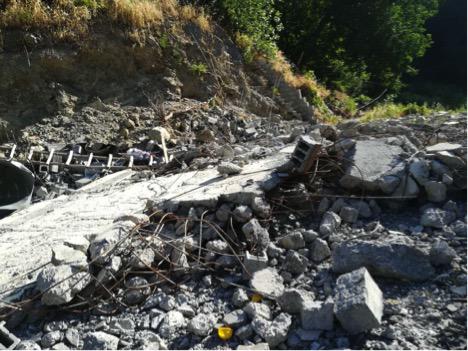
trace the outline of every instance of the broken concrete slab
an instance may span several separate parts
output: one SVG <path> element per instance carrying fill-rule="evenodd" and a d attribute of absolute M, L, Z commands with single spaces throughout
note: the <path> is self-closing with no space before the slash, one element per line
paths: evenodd
<path fill-rule="evenodd" d="M 352 334 L 356 334 L 379 326 L 382 318 L 384 305 L 383 302 L 383 294 L 366 269 L 364 267 L 354 271 L 340 276 L 337 280 L 334 311 L 343 328 Z"/>
<path fill-rule="evenodd" d="M 333 264 L 333 270 L 338 273 L 344 273 L 353 271 L 362 267 L 366 267 L 372 275 L 414 281 L 423 281 L 431 278 L 434 274 L 434 270 L 430 263 L 429 255 L 426 251 L 416 247 L 413 241 L 403 235 L 397 235 L 377 240 L 355 240 L 343 242 L 338 245 L 333 252 L 332 256 Z"/>
<path fill-rule="evenodd" d="M 404 170 L 404 161 L 401 156 L 405 151 L 399 146 L 387 144 L 386 139 L 374 139 L 372 140 L 358 140 L 353 148 L 349 150 L 345 157 L 348 159 L 350 163 L 345 172 L 345 175 L 340 179 L 340 183 L 344 188 L 349 189 L 362 188 L 371 191 L 376 191 L 380 190 L 379 182 L 383 177 L 391 175 L 399 176 Z"/>
<path fill-rule="evenodd" d="M 434 153 L 444 151 L 453 151 L 458 150 L 462 148 L 462 146 L 461 144 L 457 144 L 445 142 L 441 143 L 440 143 L 426 147 L 426 151 L 429 153 Z"/>
<path fill-rule="evenodd" d="M 289 155 L 285 152 L 268 158 L 257 160 L 244 166 L 242 173 L 226 178 L 219 175 L 216 168 L 165 176 L 150 180 L 135 179 L 138 173 L 131 170 L 124 170 L 99 179 L 70 195 L 63 195 L 51 200 L 40 202 L 0 220 L 0 246 L 2 270 L 0 274 L 0 292 L 15 286 L 20 287 L 35 280 L 36 274 L 28 278 L 27 273 L 50 261 L 50 247 L 59 244 L 70 238 L 88 238 L 96 236 L 106 230 L 116 218 L 125 215 L 142 213 L 149 199 L 159 206 L 165 205 L 171 207 L 201 205 L 215 206 L 220 199 L 250 205 L 254 198 L 264 196 L 264 189 L 279 183 L 280 179 L 273 170 L 288 160 Z M 17 245 L 17 239 L 21 237 L 22 245 Z"/>

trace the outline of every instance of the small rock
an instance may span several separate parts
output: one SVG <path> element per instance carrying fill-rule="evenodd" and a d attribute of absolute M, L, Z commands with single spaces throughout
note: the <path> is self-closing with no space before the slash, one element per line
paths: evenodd
<path fill-rule="evenodd" d="M 234 293 L 232 297 L 232 304 L 237 307 L 242 307 L 247 303 L 249 302 L 249 298 L 245 290 L 243 289 L 237 288 L 234 292 Z"/>
<path fill-rule="evenodd" d="M 314 293 L 301 289 L 286 289 L 280 297 L 278 297 L 277 301 L 280 306 L 282 311 L 293 314 L 299 313 L 301 310 L 303 305 L 309 302 L 314 300 Z"/>
<path fill-rule="evenodd" d="M 441 202 L 445 201 L 447 189 L 445 184 L 440 182 L 430 181 L 429 181 L 425 183 L 425 188 L 428 200 L 434 202 Z"/>
<path fill-rule="evenodd" d="M 329 211 L 324 214 L 319 230 L 321 235 L 324 236 L 328 236 L 336 232 L 336 230 L 339 226 L 341 223 L 341 218 L 336 213 Z"/>
<path fill-rule="evenodd" d="M 247 313 L 244 311 L 240 309 L 231 312 L 225 315 L 223 319 L 223 323 L 234 328 L 236 328 L 247 323 L 248 317 Z"/>
<path fill-rule="evenodd" d="M 236 221 L 240 223 L 245 223 L 249 221 L 252 217 L 253 214 L 251 209 L 247 206 L 243 205 L 236 207 L 233 212 L 233 216 Z"/>
<path fill-rule="evenodd" d="M 249 245 L 256 248 L 257 252 L 261 252 L 267 249 L 270 242 L 269 235 L 268 231 L 260 225 L 257 219 L 254 218 L 244 225 L 243 224 L 242 230 L 246 238 Z"/>
<path fill-rule="evenodd" d="M 301 233 L 297 232 L 293 232 L 282 237 L 278 240 L 278 243 L 280 247 L 291 250 L 297 250 L 305 247 L 305 242 Z"/>
<path fill-rule="evenodd" d="M 431 227 L 441 229 L 445 226 L 453 222 L 456 218 L 456 214 L 450 211 L 446 211 L 436 208 L 427 208 L 424 212 L 419 223 L 423 226 L 427 227 Z"/>
<path fill-rule="evenodd" d="M 313 230 L 310 229 L 305 231 L 302 234 L 303 237 L 305 242 L 307 243 L 311 243 L 315 241 L 319 236 L 318 233 Z"/>
<path fill-rule="evenodd" d="M 286 341 L 289 329 L 291 325 L 292 321 L 291 316 L 285 313 L 281 313 L 272 321 L 268 321 L 264 319 L 260 318 L 254 319 L 252 322 L 252 327 L 256 333 L 260 336 L 267 342 L 270 347 L 274 347 L 285 341 Z"/>
<path fill-rule="evenodd" d="M 419 185 L 424 186 L 429 179 L 429 167 L 426 161 L 421 159 L 416 159 L 410 164 L 409 168 L 409 172 L 417 182 Z"/>
<path fill-rule="evenodd" d="M 41 350 L 41 347 L 35 342 L 31 340 L 22 340 L 15 348 L 15 350 Z"/>
<path fill-rule="evenodd" d="M 229 205 L 225 204 L 222 204 L 218 209 L 215 214 L 216 218 L 221 222 L 224 223 L 228 221 L 231 214 L 231 208 Z"/>
<path fill-rule="evenodd" d="M 357 220 L 359 215 L 359 211 L 356 209 L 352 207 L 348 206 L 345 206 L 341 208 L 340 212 L 340 216 L 342 220 L 348 223 L 355 223 Z"/>
<path fill-rule="evenodd" d="M 50 349 L 55 350 L 69 350 L 70 348 L 62 342 L 57 344 L 56 344 Z"/>
<path fill-rule="evenodd" d="M 212 331 L 214 327 L 214 322 L 215 324 L 214 317 L 211 315 L 203 314 L 199 314 L 196 316 L 189 322 L 188 329 L 190 331 L 196 335 L 201 336 L 205 336 L 209 335 Z"/>
<path fill-rule="evenodd" d="M 132 256 L 129 261 L 129 266 L 133 268 L 139 268 L 144 269 L 152 266 L 153 262 L 155 259 L 155 254 L 154 250 L 150 247 L 146 247 L 148 248 L 140 248 L 136 249 L 132 252 Z"/>
<path fill-rule="evenodd" d="M 310 257 L 313 261 L 317 262 L 321 262 L 327 258 L 330 257 L 331 252 L 327 242 L 321 238 L 317 238 L 312 244 L 310 250 Z"/>
<path fill-rule="evenodd" d="M 333 302 L 331 297 L 324 302 L 308 300 L 305 300 L 301 307 L 300 313 L 301 323 L 302 328 L 308 330 L 333 330 Z"/>
<path fill-rule="evenodd" d="M 436 153 L 436 158 L 441 161 L 447 166 L 452 169 L 466 169 L 466 165 L 464 161 L 459 157 L 454 155 L 453 153 L 446 151 L 441 151 Z"/>
<path fill-rule="evenodd" d="M 242 167 L 230 162 L 223 162 L 218 165 L 217 170 L 221 175 L 233 175 L 241 173 L 242 169 Z"/>
<path fill-rule="evenodd" d="M 259 344 L 251 345 L 239 345 L 237 348 L 237 350 L 270 350 L 269 345 L 266 343 L 257 343 Z"/>
<path fill-rule="evenodd" d="M 119 338 L 101 331 L 92 332 L 85 334 L 84 339 L 83 337 L 84 342 L 83 349 L 92 350 L 115 350 L 118 348 Z"/>
<path fill-rule="evenodd" d="M 271 311 L 267 304 L 261 303 L 249 302 L 243 309 L 251 319 L 261 318 L 264 319 L 270 320 L 272 316 L 271 315 Z"/>
<path fill-rule="evenodd" d="M 271 208 L 270 206 L 263 197 L 255 197 L 252 201 L 251 207 L 254 212 L 258 217 L 263 218 L 268 218 L 271 214 Z"/>
<path fill-rule="evenodd" d="M 243 341 L 251 338 L 254 332 L 254 331 L 251 325 L 249 324 L 247 325 L 241 326 L 240 328 L 236 329 L 235 334 L 236 337 Z"/>
<path fill-rule="evenodd" d="M 127 304 L 132 305 L 138 304 L 144 300 L 145 296 L 149 294 L 151 288 L 147 287 L 148 281 L 141 277 L 135 276 L 126 281 L 124 285 L 128 288 L 125 292 L 125 300 Z"/>
<path fill-rule="evenodd" d="M 70 302 L 76 294 L 85 288 L 91 280 L 91 278 L 87 272 L 80 272 L 79 270 L 68 265 L 61 265 L 59 266 L 50 266 L 41 271 L 37 278 L 36 285 L 39 290 L 43 293 L 41 300 L 45 305 L 61 305 Z"/>
<path fill-rule="evenodd" d="M 276 298 L 282 294 L 284 290 L 283 280 L 276 270 L 272 268 L 265 268 L 265 269 L 255 272 L 250 280 L 250 284 L 252 288 L 260 294 L 266 296 Z"/>
<path fill-rule="evenodd" d="M 54 345 L 62 340 L 63 335 L 61 331 L 53 331 L 44 335 L 41 339 L 41 343 L 42 347 L 47 349 L 52 347 Z"/>
<path fill-rule="evenodd" d="M 286 256 L 285 260 L 284 269 L 289 272 L 296 275 L 303 273 L 306 269 L 308 264 L 308 259 L 302 255 L 295 251 L 291 250 L 289 250 Z"/>
<path fill-rule="evenodd" d="M 453 259 L 457 257 L 457 254 L 455 250 L 449 246 L 447 242 L 438 240 L 433 243 L 430 252 L 430 258 L 432 265 L 438 266 L 449 265 L 453 260 Z"/>
<path fill-rule="evenodd" d="M 185 319 L 181 312 L 173 310 L 167 313 L 164 317 L 159 328 L 160 335 L 166 338 L 171 337 L 178 330 L 184 327 L 186 323 Z"/>
<path fill-rule="evenodd" d="M 71 345 L 75 348 L 78 348 L 80 344 L 81 338 L 81 336 L 78 330 L 73 328 L 69 328 L 65 333 L 65 340 Z"/>

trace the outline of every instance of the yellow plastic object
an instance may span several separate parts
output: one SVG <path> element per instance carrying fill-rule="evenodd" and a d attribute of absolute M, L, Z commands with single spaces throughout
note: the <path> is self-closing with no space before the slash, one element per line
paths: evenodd
<path fill-rule="evenodd" d="M 226 341 L 232 338 L 233 333 L 233 329 L 231 327 L 225 326 L 223 326 L 218 328 L 218 335 L 221 340 Z"/>
<path fill-rule="evenodd" d="M 254 302 L 261 302 L 262 300 L 262 296 L 258 294 L 253 294 L 251 297 L 251 301 Z"/>

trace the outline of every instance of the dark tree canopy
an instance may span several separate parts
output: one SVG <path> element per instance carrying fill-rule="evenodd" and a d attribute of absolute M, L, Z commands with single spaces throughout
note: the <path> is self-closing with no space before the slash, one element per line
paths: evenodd
<path fill-rule="evenodd" d="M 387 89 L 392 92 L 398 91 L 402 86 L 401 79 L 403 74 L 414 72 L 413 63 L 415 59 L 422 56 L 431 43 L 431 37 L 426 31 L 425 24 L 428 19 L 436 14 L 439 6 L 439 0 L 277 0 L 276 4 L 280 12 L 284 28 L 280 35 L 279 46 L 292 60 L 304 69 L 313 70 L 318 78 L 333 87 L 347 92 L 353 95 L 364 93 L 372 95 Z"/>

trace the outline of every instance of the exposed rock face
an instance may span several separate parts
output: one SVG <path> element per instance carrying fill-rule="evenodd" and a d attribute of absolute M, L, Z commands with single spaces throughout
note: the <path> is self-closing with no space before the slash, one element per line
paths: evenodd
<path fill-rule="evenodd" d="M 353 189 L 360 187 L 370 191 L 376 191 L 380 190 L 380 183 L 383 177 L 388 176 L 398 176 L 404 171 L 404 164 L 401 156 L 404 150 L 400 147 L 395 145 L 389 145 L 385 139 L 377 139 L 373 140 L 362 140 L 356 141 L 355 147 L 350 150 L 346 157 L 350 160 L 350 164 L 346 170 L 346 174 L 340 179 L 340 183 L 344 188 Z"/>
<path fill-rule="evenodd" d="M 373 241 L 357 240 L 344 242 L 337 246 L 332 255 L 333 265 L 333 270 L 338 273 L 343 273 L 352 271 L 362 267 L 366 267 L 372 275 L 400 279 L 415 281 L 423 281 L 431 278 L 434 274 L 434 270 L 430 263 L 429 257 L 428 253 L 416 247 L 411 240 L 403 236 L 394 236 L 396 237 L 383 238 Z"/>

